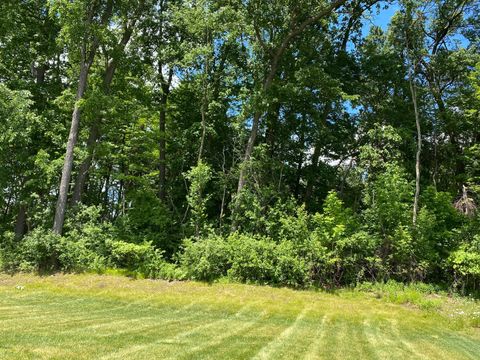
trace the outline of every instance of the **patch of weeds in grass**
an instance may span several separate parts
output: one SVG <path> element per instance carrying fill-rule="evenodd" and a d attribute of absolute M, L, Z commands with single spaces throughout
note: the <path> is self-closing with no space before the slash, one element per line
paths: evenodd
<path fill-rule="evenodd" d="M 448 299 L 444 304 L 441 310 L 441 312 L 460 327 L 469 327 L 480 328 L 480 304 L 478 300 L 470 298 L 464 298 L 457 296 Z"/>
<path fill-rule="evenodd" d="M 371 293 L 375 298 L 383 299 L 396 304 L 411 304 L 423 310 L 438 310 L 442 305 L 444 301 L 444 296 L 436 294 L 442 293 L 439 289 L 432 285 L 420 283 L 405 284 L 390 280 L 390 281 L 383 283 L 363 283 L 358 285 L 355 289 L 357 291 Z"/>
<path fill-rule="evenodd" d="M 120 276 L 124 276 L 133 278 L 138 279 L 143 279 L 142 275 L 138 272 L 120 268 L 106 268 L 101 271 L 95 273 L 102 275 Z"/>
<path fill-rule="evenodd" d="M 412 305 L 424 311 L 437 313 L 447 318 L 450 324 L 456 328 L 480 328 L 480 305 L 479 301 L 473 298 L 463 297 L 456 294 L 449 294 L 441 290 L 438 286 L 420 283 L 404 284 L 393 281 L 389 281 L 385 283 L 364 283 L 359 285 L 355 288 L 356 292 L 360 292 L 372 294 L 375 298 L 382 299 L 391 303 L 400 304 Z"/>

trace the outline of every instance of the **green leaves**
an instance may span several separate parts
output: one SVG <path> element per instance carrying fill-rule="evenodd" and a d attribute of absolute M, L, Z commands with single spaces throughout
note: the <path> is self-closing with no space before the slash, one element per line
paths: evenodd
<path fill-rule="evenodd" d="M 212 177 L 212 174 L 210 166 L 200 161 L 197 165 L 191 168 L 188 172 L 184 174 L 185 177 L 190 183 L 189 191 L 187 197 L 187 201 L 191 209 L 192 214 L 191 217 L 191 222 L 195 229 L 195 233 L 197 237 L 201 234 L 203 234 L 208 231 L 208 227 L 206 209 L 206 205 L 210 196 L 205 194 L 205 189 Z"/>

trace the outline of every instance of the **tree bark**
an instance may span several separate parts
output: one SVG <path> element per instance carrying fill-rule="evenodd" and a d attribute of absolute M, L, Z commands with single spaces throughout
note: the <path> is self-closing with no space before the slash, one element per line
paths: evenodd
<path fill-rule="evenodd" d="M 160 137 L 159 142 L 159 200 L 164 201 L 166 197 L 166 134 L 165 136 L 166 128 L 166 116 L 167 94 L 163 94 L 161 97 L 160 109 L 159 124 Z"/>
<path fill-rule="evenodd" d="M 315 144 L 314 153 L 313 151 L 312 157 L 311 164 L 313 171 L 311 171 L 307 180 L 307 185 L 306 185 L 304 201 L 307 202 L 310 200 L 313 192 L 314 177 L 312 173 L 314 173 L 317 169 L 320 157 L 320 145 L 318 141 Z M 333 101 L 327 101 L 323 110 L 321 121 L 322 121 L 321 125 L 324 126 L 332 110 L 333 106 Z"/>
<path fill-rule="evenodd" d="M 72 197 L 72 205 L 74 206 L 82 202 L 82 197 L 85 190 L 86 179 L 90 168 L 93 157 L 94 149 L 100 134 L 100 130 L 97 122 L 94 122 L 91 126 L 90 130 L 90 134 L 87 143 L 87 148 L 88 154 L 84 161 L 81 163 L 80 168 L 78 172 Z"/>
<path fill-rule="evenodd" d="M 301 134 L 300 137 L 301 150 L 299 153 L 299 155 L 297 163 L 296 176 L 294 192 L 295 196 L 298 197 L 300 193 L 300 184 L 302 176 L 303 165 L 304 161 L 304 153 L 303 149 L 305 142 L 305 131 L 302 129 L 300 129 Z M 302 121 L 305 122 L 305 116 L 303 113 L 302 117 Z"/>
<path fill-rule="evenodd" d="M 419 207 L 420 183 L 421 172 L 420 165 L 420 160 L 422 145 L 421 132 L 421 128 L 418 109 L 416 91 L 413 76 L 414 75 L 410 74 L 409 82 L 412 99 L 414 110 L 416 126 L 417 134 L 417 140 L 416 163 L 415 167 L 416 171 L 416 179 L 415 183 L 416 185 L 414 198 L 413 213 L 413 225 L 415 226 L 417 222 L 418 211 Z"/>
<path fill-rule="evenodd" d="M 83 98 L 87 85 L 90 67 L 92 66 L 99 44 L 99 39 L 95 37 L 87 52 L 87 44 L 82 44 L 81 54 L 80 71 L 76 99 L 72 116 L 72 120 L 67 143 L 64 162 L 59 189 L 59 193 L 56 208 L 53 227 L 52 231 L 60 236 L 62 233 L 66 210 L 68 194 L 73 164 L 74 154 L 74 149 L 77 142 L 80 122 L 81 112 L 79 101 Z M 100 19 L 103 26 L 109 19 L 112 13 L 113 7 L 113 0 L 108 0 L 105 11 Z M 93 5 L 89 11 L 87 24 L 91 22 L 95 14 L 95 6 Z"/>
<path fill-rule="evenodd" d="M 77 141 L 78 136 L 81 111 L 78 101 L 82 99 L 86 89 L 89 69 L 91 64 L 82 61 L 80 68 L 80 74 L 78 82 L 78 88 L 76 98 L 69 135 L 67 143 L 66 151 L 60 184 L 58 198 L 57 202 L 53 228 L 54 233 L 61 235 L 62 233 L 65 216 L 69 186 L 73 164 L 74 149 Z"/>
<path fill-rule="evenodd" d="M 208 80 L 210 69 L 208 54 L 205 58 L 205 62 L 204 66 L 205 66 L 203 82 L 202 86 L 203 88 L 202 101 L 200 110 L 201 114 L 201 129 L 202 129 L 199 149 L 197 162 L 200 163 L 202 159 L 205 144 L 206 132 L 207 128 L 206 123 L 206 118 L 209 105 L 209 85 Z M 210 36 L 208 28 L 205 33 L 205 42 L 210 46 L 212 45 Z"/>
<path fill-rule="evenodd" d="M 101 120 L 99 119 L 94 121 L 90 128 L 90 133 L 87 142 L 87 148 L 88 154 L 87 156 L 80 166 L 75 183 L 75 186 L 72 198 L 72 205 L 74 206 L 82 202 L 82 197 L 85 190 L 86 179 L 92 163 L 93 156 L 97 142 L 101 135 Z M 111 85 L 118 65 L 118 55 L 116 55 L 109 61 L 105 70 L 103 85 L 103 91 L 105 95 L 110 94 Z M 126 26 L 121 40 L 118 45 L 119 50 L 119 54 L 122 54 L 124 50 L 131 38 L 136 21 L 134 20 L 131 25 Z"/>
<path fill-rule="evenodd" d="M 22 239 L 25 234 L 26 227 L 27 215 L 26 211 L 27 209 L 25 204 L 21 203 L 19 207 L 15 228 L 15 238 L 18 239 Z"/>
<path fill-rule="evenodd" d="M 159 128 L 160 135 L 159 142 L 159 199 L 165 203 L 166 197 L 166 114 L 167 110 L 168 98 L 170 93 L 170 89 L 173 77 L 173 68 L 169 68 L 168 78 L 165 82 L 162 72 L 162 65 L 159 65 L 159 71 L 160 75 L 162 92 L 160 100 Z"/>
<path fill-rule="evenodd" d="M 307 202 L 310 200 L 313 192 L 313 185 L 314 181 L 312 180 L 316 177 L 312 173 L 316 171 L 318 164 L 320 156 L 320 148 L 317 144 L 312 155 L 311 165 L 313 170 L 309 175 L 307 182 L 304 201 Z"/>

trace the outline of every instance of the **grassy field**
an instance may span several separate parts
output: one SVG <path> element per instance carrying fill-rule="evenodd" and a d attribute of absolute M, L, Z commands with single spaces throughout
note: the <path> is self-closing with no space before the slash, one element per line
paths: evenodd
<path fill-rule="evenodd" d="M 0 275 L 0 359 L 9 359 L 267 359 L 480 359 L 480 329 L 471 326 L 463 320 L 452 317 L 454 313 L 464 314 L 455 301 L 443 308 L 427 311 L 408 304 L 394 304 L 362 293 L 344 292 L 336 294 L 231 284 L 210 285 L 188 282 L 169 282 L 131 279 L 115 276 L 77 275 L 60 275 L 45 277 Z M 473 311 L 480 310 L 474 303 Z"/>

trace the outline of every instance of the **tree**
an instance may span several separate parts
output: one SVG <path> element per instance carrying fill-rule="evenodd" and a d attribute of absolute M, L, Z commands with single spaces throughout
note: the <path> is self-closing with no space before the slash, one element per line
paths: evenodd
<path fill-rule="evenodd" d="M 272 28 L 261 27 L 257 24 L 259 19 L 265 21 L 266 17 L 262 18 L 261 14 L 271 16 L 273 12 L 279 11 L 275 6 L 284 6 L 279 3 L 270 3 L 266 6 L 254 1 L 248 3 L 251 18 L 254 22 L 253 25 L 256 45 L 260 50 L 265 61 L 265 73 L 259 77 L 259 92 L 258 96 L 260 100 L 266 96 L 277 74 L 278 68 L 281 60 L 288 47 L 295 38 L 301 35 L 304 30 L 310 26 L 323 19 L 328 17 L 346 3 L 346 0 L 338 0 L 328 4 L 315 5 L 307 3 L 297 3 L 288 9 L 287 18 L 280 21 L 286 21 L 286 23 L 280 24 L 284 27 L 279 29 L 278 33 Z M 252 126 L 243 158 L 243 162 L 240 169 L 237 191 L 237 197 L 240 196 L 242 190 L 245 184 L 245 171 L 244 167 L 251 157 L 259 128 L 261 119 L 264 111 L 257 105 L 253 112 Z M 276 34 L 277 36 L 266 39 L 264 38 L 265 34 Z M 302 12 L 308 9 L 308 13 Z"/>
<path fill-rule="evenodd" d="M 87 1 L 79 1 L 74 3 L 58 0 L 51 9 L 53 16 L 60 16 L 62 28 L 62 36 L 72 51 L 79 46 L 79 54 L 71 53 L 72 59 L 76 54 L 78 61 L 78 70 L 79 70 L 75 101 L 67 144 L 63 168 L 59 187 L 58 198 L 55 212 L 53 228 L 54 233 L 61 234 L 65 217 L 68 193 L 73 164 L 74 149 L 77 141 L 80 123 L 81 109 L 81 102 L 85 93 L 90 69 L 93 64 L 98 49 L 100 45 L 102 30 L 107 26 L 113 11 L 113 0 L 107 0 L 105 4 Z"/>
<path fill-rule="evenodd" d="M 117 68 L 125 55 L 125 50 L 130 40 L 137 25 L 140 14 L 144 8 L 144 3 L 143 1 L 136 5 L 129 2 L 125 1 L 120 8 L 119 12 L 114 20 L 120 31 L 111 31 L 114 39 L 109 41 L 114 44 L 104 44 L 103 48 L 105 52 L 104 57 L 107 59 L 103 76 L 100 97 L 109 97 L 112 83 Z M 98 119 L 101 108 L 100 104 L 92 116 L 93 117 L 87 142 L 87 157 L 82 161 L 76 178 L 74 190 L 72 196 L 72 205 L 76 205 L 77 203 L 81 202 L 86 180 L 91 164 L 95 146 L 101 135 L 102 119 Z"/>

